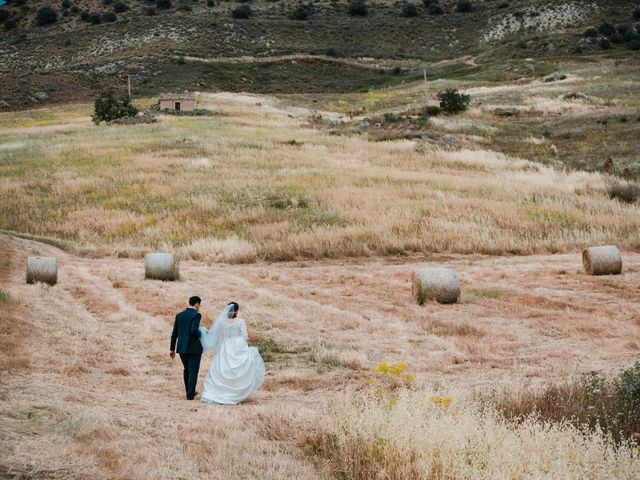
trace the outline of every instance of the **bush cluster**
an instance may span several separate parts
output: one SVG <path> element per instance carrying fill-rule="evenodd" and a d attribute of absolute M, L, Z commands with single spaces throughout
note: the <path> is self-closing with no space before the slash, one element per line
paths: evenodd
<path fill-rule="evenodd" d="M 402 9 L 402 16 L 405 17 L 410 18 L 419 16 L 418 15 L 418 11 L 417 6 L 413 3 L 405 3 Z"/>
<path fill-rule="evenodd" d="M 129 10 L 129 6 L 125 3 L 121 1 L 117 1 L 113 6 L 113 11 L 116 13 L 123 13 Z"/>
<path fill-rule="evenodd" d="M 439 5 L 439 0 L 423 0 L 424 5 L 427 10 L 428 15 L 440 15 L 444 13 L 444 11 L 440 4 Z"/>
<path fill-rule="evenodd" d="M 640 199 L 640 185 L 633 183 L 615 182 L 608 185 L 607 192 L 611 199 L 616 199 L 622 202 L 632 204 L 636 202 Z"/>
<path fill-rule="evenodd" d="M 455 114 L 467 110 L 470 100 L 470 96 L 465 94 L 460 93 L 457 89 L 448 89 L 443 92 L 439 92 L 437 96 L 440 103 L 440 109 L 446 113 Z"/>
<path fill-rule="evenodd" d="M 368 6 L 364 0 L 351 0 L 349 3 L 347 11 L 348 11 L 349 15 L 363 17 L 368 15 Z"/>
<path fill-rule="evenodd" d="M 456 11 L 462 13 L 468 13 L 473 11 L 474 7 L 473 3 L 469 0 L 458 0 L 456 6 Z"/>
<path fill-rule="evenodd" d="M 583 36 L 587 38 L 598 38 L 598 44 L 602 49 L 606 50 L 610 48 L 612 44 L 626 44 L 629 49 L 636 50 L 640 50 L 640 25 L 633 26 L 628 24 L 622 24 L 614 25 L 608 22 L 604 21 L 597 27 L 592 27 L 588 28 L 583 32 Z M 634 15 L 635 18 L 635 10 Z"/>
<path fill-rule="evenodd" d="M 558 422 L 568 422 L 579 428 L 590 430 L 601 428 L 606 434 L 610 434 L 616 442 L 631 438 L 633 434 L 640 431 L 640 361 L 625 370 L 617 377 L 609 379 L 596 372 L 589 373 L 576 381 L 560 384 L 550 384 L 543 388 L 513 395 L 506 394 L 491 401 L 507 419 L 519 421 L 535 416 L 543 420 Z"/>
<path fill-rule="evenodd" d="M 39 9 L 36 14 L 36 22 L 39 26 L 43 26 L 48 25 L 55 23 L 58 19 L 58 14 L 51 6 L 46 6 Z"/>
<path fill-rule="evenodd" d="M 247 4 L 242 4 L 233 9 L 232 14 L 232 18 L 237 19 L 247 19 L 251 17 L 253 12 L 252 11 L 251 7 Z"/>
<path fill-rule="evenodd" d="M 305 4 L 299 3 L 290 13 L 289 17 L 294 20 L 299 20 L 301 21 L 306 20 L 312 15 L 313 11 L 313 6 L 309 3 Z"/>
<path fill-rule="evenodd" d="M 91 118 L 96 125 L 103 121 L 111 121 L 119 118 L 135 116 L 139 111 L 131 104 L 131 100 L 128 94 L 124 94 L 119 99 L 116 95 L 115 88 L 111 87 L 102 91 L 100 95 L 95 99 L 94 106 L 94 113 Z"/>

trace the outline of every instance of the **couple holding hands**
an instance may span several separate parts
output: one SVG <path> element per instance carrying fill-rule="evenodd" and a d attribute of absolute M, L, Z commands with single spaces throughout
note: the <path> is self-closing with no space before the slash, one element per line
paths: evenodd
<path fill-rule="evenodd" d="M 175 353 L 179 354 L 184 367 L 183 376 L 187 400 L 193 400 L 198 394 L 196 386 L 202 353 L 206 351 L 213 351 L 215 355 L 204 382 L 201 398 L 203 402 L 215 404 L 238 404 L 261 386 L 264 380 L 265 370 L 263 361 L 256 347 L 248 347 L 248 333 L 245 320 L 238 317 L 239 307 L 238 302 L 230 302 L 217 317 L 209 330 L 200 326 L 201 315 L 199 312 L 201 300 L 198 296 L 192 296 L 186 309 L 176 315 L 171 337 L 170 352 L 171 358 L 175 358 Z"/>

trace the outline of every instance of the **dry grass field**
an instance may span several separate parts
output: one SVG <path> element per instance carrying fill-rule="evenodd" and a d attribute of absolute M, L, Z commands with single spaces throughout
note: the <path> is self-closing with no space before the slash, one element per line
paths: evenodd
<path fill-rule="evenodd" d="M 637 437 L 618 443 L 600 429 L 583 430 L 570 421 L 547 421 L 543 418 L 508 419 L 480 399 L 494 391 L 518 392 L 574 378 L 593 370 L 614 376 L 637 361 L 640 347 L 640 208 L 608 197 L 612 175 L 553 167 L 492 151 L 506 125 L 491 112 L 527 101 L 526 108 L 576 123 L 603 110 L 626 112 L 622 99 L 583 106 L 561 100 L 565 92 L 592 85 L 591 97 L 603 90 L 577 75 L 564 86 L 535 82 L 521 87 L 468 85 L 476 105 L 463 116 L 432 119 L 427 128 L 433 140 L 374 141 L 374 130 L 360 131 L 345 113 L 367 103 L 367 115 L 412 108 L 421 86 L 415 85 L 336 99 L 319 98 L 313 113 L 307 100 L 234 94 L 200 94 L 200 104 L 215 114 L 201 117 L 158 115 L 155 124 L 95 127 L 90 121 L 91 105 L 82 104 L 0 114 L 0 437 L 0 477 L 27 479 L 260 478 L 440 479 L 453 478 L 637 478 L 640 462 Z M 267 365 L 267 382 L 247 402 L 232 408 L 184 401 L 179 361 L 168 358 L 172 318 L 193 293 L 202 296 L 205 327 L 228 300 L 236 300 Z M 411 272 L 426 265 L 445 265 L 457 270 L 462 291 L 460 304 L 416 306 L 411 298 Z M 579 252 L 584 245 L 614 243 L 623 250 L 624 272 L 611 278 L 584 275 Z M 180 282 L 144 281 L 142 254 L 160 248 L 181 255 Z M 24 266 L 29 255 L 53 255 L 60 261 L 58 285 L 25 285 Z M 393 368 L 401 372 L 409 388 L 395 389 Z M 371 370 L 382 361 L 392 366 L 391 375 Z M 438 140 L 443 133 L 456 133 L 453 147 Z M 212 356 L 204 355 L 199 388 Z"/>
<path fill-rule="evenodd" d="M 136 259 L 90 259 L 69 255 L 47 244 L 2 236 L 3 319 L 1 336 L 2 404 L 0 411 L 1 466 L 17 478 L 327 478 L 348 471 L 347 478 L 372 478 L 371 469 L 377 465 L 357 442 L 389 436 L 391 444 L 377 447 L 397 471 L 388 478 L 449 478 L 445 472 L 501 479 L 501 471 L 520 478 L 533 478 L 544 472 L 550 478 L 635 478 L 640 461 L 627 447 L 613 451 L 598 434 L 585 437 L 567 426 L 531 422 L 521 427 L 479 414 L 471 393 L 501 386 L 514 389 L 591 370 L 613 373 L 637 359 L 640 348 L 640 254 L 625 253 L 625 272 L 617 278 L 587 277 L 575 254 L 510 258 L 453 256 L 416 260 L 317 261 L 302 263 L 207 266 L 193 260 L 182 262 L 182 282 L 143 281 L 143 262 Z M 268 375 L 265 386 L 239 407 L 216 407 L 183 400 L 180 362 L 169 360 L 168 343 L 173 315 L 193 292 L 203 296 L 205 325 L 230 298 L 238 300 L 251 328 L 251 337 L 266 358 Z M 458 306 L 413 305 L 410 296 L 410 270 L 432 262 L 449 264 L 458 270 L 464 295 Z M 415 378 L 415 386 L 390 410 L 370 399 L 371 368 L 382 361 L 405 362 Z M 26 255 L 57 255 L 60 263 L 59 284 L 53 287 L 23 284 Z M 454 397 L 452 411 L 441 411 L 428 400 L 433 396 Z M 434 475 L 407 475 L 405 468 L 434 470 Z M 326 452 L 342 452 L 339 466 Z M 349 464 L 358 459 L 363 464 L 360 470 Z M 419 446 L 420 459 L 411 452 Z M 425 405 L 433 408 L 419 416 Z"/>

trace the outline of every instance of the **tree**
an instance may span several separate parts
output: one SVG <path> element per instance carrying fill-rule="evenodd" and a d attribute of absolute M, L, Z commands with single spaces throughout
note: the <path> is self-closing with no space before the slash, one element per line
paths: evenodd
<path fill-rule="evenodd" d="M 411 18 L 412 17 L 417 17 L 418 15 L 418 10 L 415 4 L 413 3 L 407 3 L 403 6 L 402 11 L 402 16 L 405 17 Z"/>
<path fill-rule="evenodd" d="M 117 20 L 117 16 L 114 12 L 108 11 L 101 14 L 101 21 L 105 23 L 109 23 L 114 22 Z"/>
<path fill-rule="evenodd" d="M 252 16 L 252 12 L 251 7 L 247 4 L 243 4 L 238 6 L 232 11 L 232 17 L 235 19 L 247 19 L 251 17 Z"/>
<path fill-rule="evenodd" d="M 135 116 L 139 111 L 131 104 L 131 100 L 128 94 L 123 95 L 119 98 L 116 97 L 116 91 L 112 86 L 103 90 L 95 100 L 94 105 L 94 113 L 91 118 L 96 125 L 103 121 L 110 121 L 119 118 Z"/>
<path fill-rule="evenodd" d="M 123 13 L 129 10 L 129 6 L 125 3 L 121 1 L 117 1 L 113 6 L 113 11 L 116 13 Z"/>
<path fill-rule="evenodd" d="M 349 15 L 354 16 L 358 16 L 363 17 L 368 15 L 368 9 L 367 5 L 364 0 L 351 0 L 348 6 L 348 11 Z"/>
<path fill-rule="evenodd" d="M 306 20 L 310 17 L 313 12 L 313 7 L 311 4 L 307 4 L 299 3 L 290 13 L 289 17 L 294 20 Z"/>
<path fill-rule="evenodd" d="M 156 7 L 160 9 L 167 9 L 171 8 L 172 4 L 171 0 L 156 0 Z"/>
<path fill-rule="evenodd" d="M 38 25 L 43 26 L 52 24 L 56 22 L 58 18 L 58 14 L 51 6 L 46 6 L 39 9 L 36 14 L 36 21 Z"/>
<path fill-rule="evenodd" d="M 456 7 L 456 11 L 463 13 L 468 13 L 472 11 L 473 9 L 473 5 L 471 1 L 469 0 L 458 0 Z"/>
<path fill-rule="evenodd" d="M 442 7 L 436 2 L 437 3 L 432 3 L 428 5 L 428 11 L 429 15 L 440 15 L 444 13 L 444 11 Z"/>
<path fill-rule="evenodd" d="M 458 113 L 466 110 L 470 102 L 470 96 L 465 94 L 460 93 L 457 89 L 448 89 L 443 92 L 438 92 L 438 98 L 440 102 L 440 108 L 447 113 Z"/>

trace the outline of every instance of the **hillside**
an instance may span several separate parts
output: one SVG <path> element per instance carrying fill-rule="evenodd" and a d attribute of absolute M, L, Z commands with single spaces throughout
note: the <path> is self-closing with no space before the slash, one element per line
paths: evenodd
<path fill-rule="evenodd" d="M 350 16 L 344 2 L 314 2 L 311 15 L 305 20 L 290 19 L 295 3 L 250 2 L 253 15 L 247 19 L 233 19 L 230 14 L 237 4 L 222 2 L 177 2 L 169 9 L 156 8 L 148 2 L 128 1 L 128 10 L 116 14 L 116 21 L 97 24 L 82 20 L 82 15 L 112 13 L 116 3 L 82 0 L 53 6 L 59 19 L 51 25 L 37 26 L 36 13 L 46 2 L 12 0 L 1 9 L 12 27 L 0 36 L 0 82 L 4 86 L 0 99 L 4 108 L 24 107 L 42 102 L 88 99 L 102 86 L 113 84 L 125 86 L 127 75 L 133 75 L 134 91 L 139 94 L 154 94 L 163 89 L 182 89 L 275 92 L 361 91 L 410 79 L 412 67 L 417 77 L 425 63 L 471 55 L 481 64 L 495 59 L 563 56 L 578 53 L 630 56 L 634 52 L 630 47 L 638 34 L 633 31 L 635 2 L 618 2 L 478 1 L 470 13 L 457 12 L 455 2 L 441 1 L 443 14 L 431 15 L 427 7 L 418 5 L 416 18 L 402 17 L 402 5 L 382 2 L 369 4 L 367 17 Z M 606 51 L 600 47 L 598 38 L 583 38 L 582 34 L 588 26 L 596 26 L 604 21 L 632 26 L 627 38 L 611 43 Z M 249 58 L 241 65 L 233 61 L 187 63 L 182 57 L 234 59 L 242 56 L 271 57 L 273 61 L 256 65 Z M 277 57 L 290 54 L 317 55 L 301 63 Z M 403 75 L 388 78 L 392 65 L 405 68 Z M 363 57 L 376 60 L 347 64 L 340 59 Z M 274 78 L 268 87 L 262 84 L 265 69 Z M 156 13 L 149 17 L 149 7 Z M 319 80 L 309 83 L 309 76 Z"/>

